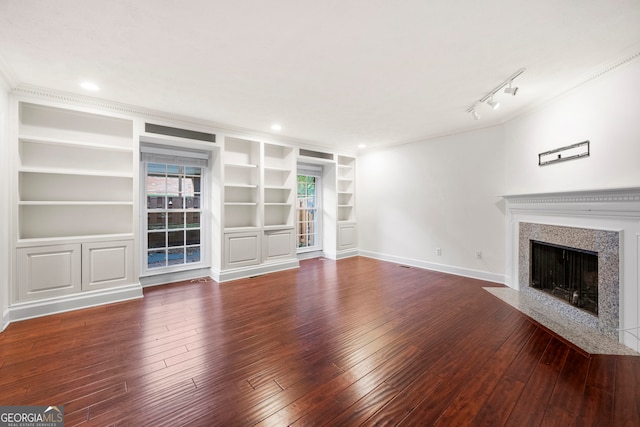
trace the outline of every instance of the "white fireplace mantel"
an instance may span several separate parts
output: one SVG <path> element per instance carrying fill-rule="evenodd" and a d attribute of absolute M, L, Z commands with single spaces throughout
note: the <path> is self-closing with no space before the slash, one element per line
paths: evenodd
<path fill-rule="evenodd" d="M 640 305 L 640 276 L 639 272 L 640 248 L 640 187 L 527 194 L 502 195 L 506 202 L 506 248 L 505 283 L 512 288 L 520 291 L 519 274 L 519 223 L 524 222 L 615 231 L 620 232 L 620 329 L 632 328 L 640 325 L 640 317 L 638 313 Z M 622 343 L 636 351 L 640 351 L 640 340 L 630 333 L 621 332 L 619 338 Z M 638 329 L 631 331 L 636 335 L 640 335 Z"/>
<path fill-rule="evenodd" d="M 627 188 L 621 188 L 559 192 L 519 194 L 502 195 L 512 208 L 525 207 L 529 209 L 544 210 L 549 210 L 565 208 L 574 211 L 587 211 L 595 209 L 598 210 L 603 208 L 608 211 L 636 212 L 639 217 L 640 213 L 638 209 L 640 205 L 640 187 L 629 187 Z"/>

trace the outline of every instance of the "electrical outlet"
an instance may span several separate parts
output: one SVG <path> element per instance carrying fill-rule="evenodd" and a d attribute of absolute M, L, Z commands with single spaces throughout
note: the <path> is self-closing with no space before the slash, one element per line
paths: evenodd
<path fill-rule="evenodd" d="M 441 248 L 436 248 L 436 255 L 440 256 L 442 255 L 442 251 Z"/>

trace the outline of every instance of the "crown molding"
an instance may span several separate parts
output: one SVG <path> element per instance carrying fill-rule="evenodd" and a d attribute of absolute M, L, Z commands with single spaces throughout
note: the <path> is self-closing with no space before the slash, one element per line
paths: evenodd
<path fill-rule="evenodd" d="M 68 93 L 29 85 L 20 85 L 13 88 L 11 92 L 15 95 L 28 98 L 41 99 L 45 99 L 56 102 L 61 102 L 67 104 L 72 104 L 76 106 L 96 108 L 102 110 L 119 113 L 132 114 L 138 116 L 145 116 L 154 117 L 157 113 L 133 106 L 114 102 L 97 98 Z"/>
<path fill-rule="evenodd" d="M 94 97 L 60 91 L 29 85 L 21 84 L 12 88 L 11 93 L 22 98 L 46 99 L 55 102 L 59 102 L 87 108 L 93 108 L 114 113 L 138 116 L 145 120 L 157 120 L 160 124 L 167 123 L 172 124 L 179 123 L 185 126 L 194 126 L 211 132 L 224 134 L 235 137 L 255 139 L 269 143 L 286 144 L 301 148 L 324 151 L 330 151 L 335 153 L 356 156 L 356 152 L 341 150 L 336 147 L 331 148 L 316 142 L 280 135 L 275 135 L 246 128 L 223 124 L 213 121 L 185 116 L 163 111 L 156 110 Z"/>

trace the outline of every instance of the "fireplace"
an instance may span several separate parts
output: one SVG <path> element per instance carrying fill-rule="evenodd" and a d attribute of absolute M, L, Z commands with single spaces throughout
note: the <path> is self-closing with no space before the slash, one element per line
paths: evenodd
<path fill-rule="evenodd" d="M 567 318 L 596 330 L 614 339 L 618 338 L 619 318 L 619 261 L 620 235 L 619 231 L 562 226 L 550 224 L 519 222 L 519 261 L 520 291 L 562 314 Z M 541 266 L 533 268 L 536 256 Z M 584 302 L 592 299 L 597 294 L 597 302 Z M 590 305 L 592 309 L 588 311 L 584 305 Z M 577 272 L 582 267 L 585 271 Z"/>
<path fill-rule="evenodd" d="M 640 187 L 626 188 L 505 195 L 505 210 L 507 215 L 505 283 L 525 296 L 535 299 L 563 318 L 574 321 L 618 341 L 636 351 L 640 351 L 640 265 Z M 597 315 L 581 307 L 570 304 L 535 287 L 530 281 L 531 266 L 530 261 L 531 241 L 543 242 L 548 244 L 579 249 L 597 254 L 597 273 L 598 292 Z"/>
<path fill-rule="evenodd" d="M 584 310 L 594 315 L 598 316 L 598 256 L 597 252 L 532 240 L 530 240 L 530 286 L 547 293 L 566 303 Z"/>

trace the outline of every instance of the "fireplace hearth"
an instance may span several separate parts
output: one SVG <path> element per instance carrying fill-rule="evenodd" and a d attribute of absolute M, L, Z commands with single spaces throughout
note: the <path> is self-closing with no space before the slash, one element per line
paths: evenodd
<path fill-rule="evenodd" d="M 598 256 L 596 252 L 531 240 L 530 257 L 530 286 L 553 296 L 566 303 L 598 316 Z"/>

